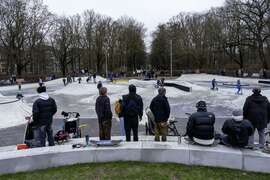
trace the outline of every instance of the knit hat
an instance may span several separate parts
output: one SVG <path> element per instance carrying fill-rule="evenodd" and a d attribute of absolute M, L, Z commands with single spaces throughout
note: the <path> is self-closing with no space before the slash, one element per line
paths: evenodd
<path fill-rule="evenodd" d="M 232 118 L 237 121 L 242 121 L 243 119 L 242 111 L 238 109 L 239 110 L 234 110 L 232 113 Z"/>

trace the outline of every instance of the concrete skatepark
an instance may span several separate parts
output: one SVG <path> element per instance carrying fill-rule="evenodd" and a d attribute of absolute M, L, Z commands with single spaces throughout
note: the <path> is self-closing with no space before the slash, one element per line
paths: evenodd
<path fill-rule="evenodd" d="M 128 143 L 124 142 L 118 147 L 107 147 L 97 148 L 92 146 L 73 150 L 71 144 L 85 141 L 81 139 L 72 140 L 64 145 L 58 146 L 17 151 L 15 146 L 6 146 L 22 142 L 22 135 L 24 132 L 25 123 L 23 119 L 15 126 L 10 126 L 11 122 L 7 122 L 0 131 L 1 136 L 0 141 L 6 147 L 0 147 L 0 174 L 22 172 L 81 163 L 89 163 L 119 161 L 134 161 L 176 163 L 190 165 L 196 165 L 220 167 L 250 171 L 270 173 L 270 155 L 257 151 L 242 149 L 233 149 L 218 145 L 214 147 L 204 147 L 187 144 L 183 139 L 181 144 L 177 144 L 177 138 L 169 137 L 169 142 L 163 143 L 153 142 L 154 137 L 148 136 L 141 136 L 144 134 L 143 123 L 141 125 L 140 141 Z M 209 110 L 217 114 L 216 126 L 216 130 L 219 131 L 225 119 L 230 117 L 232 109 L 242 107 L 245 99 L 250 93 L 250 87 L 245 87 L 243 96 L 239 96 L 235 95 L 235 89 L 221 86 L 219 91 L 209 91 L 209 81 L 214 77 L 207 75 L 186 75 L 179 79 L 171 82 L 176 83 L 180 83 L 185 86 L 192 87 L 192 92 L 186 92 L 177 90 L 173 87 L 168 87 L 168 97 L 171 104 L 172 114 L 179 121 L 177 127 L 182 134 L 184 132 L 187 119 L 185 112 L 195 112 L 195 104 L 198 99 L 206 100 L 208 103 Z M 59 106 L 59 113 L 63 110 L 78 111 L 82 114 L 82 123 L 88 123 L 87 131 L 93 137 L 99 134 L 92 129 L 97 129 L 96 119 L 94 111 L 94 101 L 97 96 L 96 85 L 83 83 L 83 84 L 74 83 L 64 87 L 60 79 L 55 81 L 47 83 L 49 94 L 56 99 Z M 139 94 L 143 96 L 145 107 L 149 104 L 150 100 L 156 95 L 156 90 L 153 85 L 154 82 L 148 82 L 136 80 L 132 80 L 124 84 L 114 84 L 103 82 L 111 91 L 109 95 L 112 105 L 116 99 L 127 92 L 128 84 L 133 83 L 138 87 Z M 30 108 L 37 95 L 35 92 L 36 84 L 28 84 L 23 91 L 25 98 L 25 102 Z M 6 97 L 14 97 L 17 91 L 15 87 L 3 87 L 0 92 Z M 119 139 L 118 124 L 116 120 L 112 131 L 115 139 Z M 61 125 L 62 120 L 57 114 L 54 128 L 55 132 Z M 248 79 L 243 79 L 243 83 L 248 83 L 253 86 L 257 85 L 258 80 Z M 217 77 L 222 81 L 226 81 L 235 82 L 235 78 Z M 269 96 L 270 92 L 269 87 L 263 90 L 263 94 Z M 4 108 L 9 115 L 10 108 Z M 202 81 L 202 77 L 204 77 L 207 81 Z M 3 117 L 3 122 L 8 119 Z M 19 142 L 15 141 L 19 138 Z"/>
<path fill-rule="evenodd" d="M 58 145 L 53 147 L 37 148 L 25 150 L 16 150 L 16 146 L 0 147 L 0 174 L 23 172 L 75 164 L 88 163 L 110 162 L 119 161 L 139 161 L 148 162 L 171 163 L 190 165 L 194 165 L 227 168 L 248 171 L 270 173 L 270 154 L 266 154 L 260 151 L 255 151 L 244 149 L 234 149 L 219 145 L 212 147 L 205 147 L 187 144 L 182 137 L 182 143 L 178 144 L 176 137 L 169 137 L 167 142 L 154 142 L 152 136 L 140 136 L 140 142 L 121 142 L 119 147 L 99 147 L 91 146 L 83 148 L 77 148 L 73 149 L 71 144 L 78 143 L 84 143 L 84 139 L 74 139 L 64 145 Z M 120 139 L 123 137 L 114 137 L 111 139 Z M 89 138 L 93 140 L 98 138 Z"/>

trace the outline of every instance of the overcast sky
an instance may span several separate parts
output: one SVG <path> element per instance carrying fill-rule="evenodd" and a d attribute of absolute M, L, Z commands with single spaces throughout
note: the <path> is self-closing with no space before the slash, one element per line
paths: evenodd
<path fill-rule="evenodd" d="M 57 14 L 62 15 L 73 15 L 77 13 L 81 14 L 84 10 L 89 9 L 93 9 L 97 13 L 110 16 L 116 19 L 124 15 L 130 16 L 134 18 L 138 21 L 143 23 L 148 30 L 148 41 L 149 39 L 149 34 L 154 31 L 156 27 L 159 23 L 163 23 L 168 21 L 171 17 L 176 15 L 181 12 L 202 12 L 210 9 L 211 7 L 222 6 L 225 0 L 44 0 L 44 3 L 48 6 L 51 11 Z"/>

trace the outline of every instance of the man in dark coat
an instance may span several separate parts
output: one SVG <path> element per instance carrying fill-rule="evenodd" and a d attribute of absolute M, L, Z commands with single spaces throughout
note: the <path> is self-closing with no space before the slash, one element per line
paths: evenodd
<path fill-rule="evenodd" d="M 143 103 L 142 99 L 140 95 L 136 94 L 136 86 L 132 85 L 130 85 L 129 88 L 129 94 L 123 96 L 123 106 L 124 122 L 126 137 L 126 141 L 130 141 L 131 135 L 131 129 L 133 132 L 133 139 L 134 141 L 138 141 L 138 132 L 139 118 L 141 121 L 143 114 Z"/>
<path fill-rule="evenodd" d="M 32 124 L 34 133 L 34 138 L 38 145 L 36 145 L 42 147 L 46 146 L 46 134 L 49 144 L 49 146 L 54 146 L 54 142 L 52 126 L 53 115 L 57 112 L 57 107 L 54 99 L 48 96 L 46 92 L 46 87 L 44 86 L 40 86 L 42 87 L 38 87 L 37 91 L 39 94 L 39 98 L 34 102 L 32 111 L 33 115 L 33 120 Z"/>
<path fill-rule="evenodd" d="M 197 112 L 192 114 L 189 118 L 186 129 L 186 132 L 190 140 L 202 145 L 210 145 L 214 143 L 214 137 L 215 133 L 214 128 L 215 120 L 215 116 L 212 112 L 207 112 L 206 102 L 204 101 L 200 101 L 196 104 L 197 110 Z"/>
<path fill-rule="evenodd" d="M 166 96 L 166 89 L 164 88 L 159 88 L 158 93 L 158 94 L 152 101 L 150 105 L 150 108 L 154 115 L 155 121 L 155 141 L 160 141 L 160 136 L 162 136 L 162 141 L 166 141 L 166 137 L 168 132 L 168 127 L 167 122 L 169 118 L 170 114 L 170 107 Z"/>
<path fill-rule="evenodd" d="M 236 147 L 242 148 L 248 145 L 249 138 L 253 133 L 253 127 L 250 121 L 243 119 L 243 117 L 241 111 L 237 110 L 235 110 L 234 112 L 233 110 L 233 115 L 231 119 L 226 120 L 222 128 L 222 131 L 225 135 L 222 139 L 223 144 L 231 146 Z"/>
<path fill-rule="evenodd" d="M 103 87 L 101 87 L 99 91 L 100 96 L 98 97 L 96 101 L 95 108 L 98 118 L 99 126 L 99 136 L 100 140 L 110 140 L 111 138 L 111 131 L 112 117 L 112 113 L 111 109 L 110 100 L 108 96 L 107 95 L 107 88 Z"/>
<path fill-rule="evenodd" d="M 254 128 L 254 130 L 257 129 L 259 136 L 259 145 L 260 147 L 264 147 L 265 141 L 265 128 L 266 128 L 270 118 L 270 104 L 267 98 L 267 97 L 261 95 L 261 89 L 259 88 L 254 88 L 253 90 L 253 94 L 247 98 L 243 108 L 243 113 L 244 119 L 245 119 L 249 120 L 252 124 Z M 249 142 L 252 147 L 254 144 L 254 132 L 253 134 L 250 138 Z"/>

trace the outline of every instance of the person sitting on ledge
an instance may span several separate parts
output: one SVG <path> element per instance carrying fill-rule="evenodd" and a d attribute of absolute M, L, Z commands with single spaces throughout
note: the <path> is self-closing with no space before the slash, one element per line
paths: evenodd
<path fill-rule="evenodd" d="M 215 116 L 212 112 L 207 112 L 207 108 L 206 103 L 205 101 L 200 101 L 196 104 L 197 112 L 192 114 L 189 118 L 186 129 L 186 133 L 191 141 L 201 145 L 212 145 L 214 142 L 215 130 L 214 132 Z"/>
<path fill-rule="evenodd" d="M 252 135 L 254 130 L 252 125 L 250 122 L 250 121 L 244 119 L 240 110 L 234 110 L 232 114 L 232 118 L 225 121 L 225 122 L 222 128 L 222 132 L 226 135 L 224 137 L 223 135 L 221 142 L 225 145 L 235 147 L 243 148 L 247 146 L 249 141 L 249 137 Z"/>

